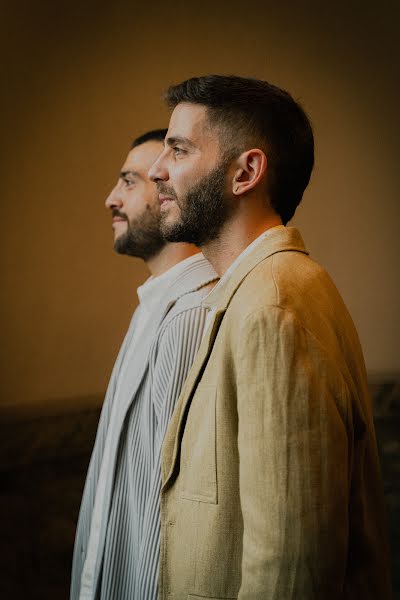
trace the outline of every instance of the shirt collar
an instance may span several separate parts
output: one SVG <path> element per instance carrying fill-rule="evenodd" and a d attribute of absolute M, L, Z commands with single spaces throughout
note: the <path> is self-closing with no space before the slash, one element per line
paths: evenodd
<path fill-rule="evenodd" d="M 169 301 L 173 301 L 185 294 L 198 289 L 219 278 L 210 264 L 200 252 L 181 261 L 157 277 L 150 276 L 141 286 L 137 288 L 137 292 L 141 308 L 147 311 L 151 311 L 157 307 L 162 301 L 168 297 Z"/>
<path fill-rule="evenodd" d="M 247 246 L 231 264 L 225 272 L 217 285 L 222 284 L 229 279 L 231 275 L 236 268 L 251 252 L 254 248 L 258 245 L 269 235 L 274 231 L 280 229 L 285 229 L 285 225 L 277 225 L 268 229 L 263 232 Z"/>

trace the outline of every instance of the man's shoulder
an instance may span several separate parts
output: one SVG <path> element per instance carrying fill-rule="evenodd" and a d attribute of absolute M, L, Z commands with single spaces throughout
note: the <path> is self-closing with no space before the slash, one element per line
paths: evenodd
<path fill-rule="evenodd" d="M 167 318 L 172 318 L 184 312 L 192 310 L 196 310 L 198 308 L 203 308 L 202 304 L 203 301 L 215 285 L 215 281 L 213 282 L 207 283 L 199 288 L 200 289 L 193 290 L 184 294 L 177 299 L 171 308 L 166 317 Z"/>
<path fill-rule="evenodd" d="M 300 323 L 312 330 L 319 329 L 322 322 L 331 322 L 334 315 L 338 326 L 349 327 L 352 323 L 346 307 L 339 292 L 331 278 L 325 269 L 306 254 L 293 251 L 286 251 L 277 253 L 260 262 L 244 279 L 231 300 L 229 308 L 231 319 L 235 322 L 240 314 L 242 321 L 255 315 L 264 313 L 272 316 L 279 313 L 270 310 L 274 307 L 295 318 Z"/>
<path fill-rule="evenodd" d="M 198 331 L 203 330 L 208 309 L 202 305 L 204 299 L 211 290 L 214 284 L 212 283 L 204 286 L 197 290 L 192 291 L 183 295 L 177 299 L 163 319 L 157 334 L 157 341 L 168 335 L 173 336 L 178 332 L 180 337 L 184 336 L 194 328 Z"/>
<path fill-rule="evenodd" d="M 357 333 L 350 315 L 339 292 L 326 270 L 305 254 L 290 251 L 277 253 L 261 262 L 247 275 L 231 300 L 227 313 L 227 331 L 235 335 L 261 323 L 268 329 L 271 335 L 275 332 L 278 337 L 285 331 L 292 332 L 302 330 L 338 361 L 342 355 L 359 356 L 361 365 L 361 352 Z"/>
<path fill-rule="evenodd" d="M 258 306 L 263 307 L 271 305 L 291 308 L 293 304 L 301 302 L 304 292 L 312 288 L 314 293 L 323 288 L 332 287 L 337 291 L 326 270 L 304 253 L 295 251 L 276 252 L 260 262 L 245 276 L 233 299 L 245 306 L 249 306 L 249 311 L 256 310 Z"/>

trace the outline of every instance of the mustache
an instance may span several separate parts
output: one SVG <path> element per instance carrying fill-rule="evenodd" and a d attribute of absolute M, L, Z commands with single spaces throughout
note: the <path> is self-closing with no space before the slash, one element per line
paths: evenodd
<path fill-rule="evenodd" d="M 157 189 L 158 193 L 161 194 L 167 195 L 177 200 L 177 196 L 173 188 L 166 185 L 164 182 L 158 181 L 157 183 L 156 181 Z"/>
<path fill-rule="evenodd" d="M 113 208 L 111 212 L 112 212 L 112 218 L 117 217 L 125 220 L 128 221 L 128 217 L 123 213 L 118 210 L 119 209 Z"/>

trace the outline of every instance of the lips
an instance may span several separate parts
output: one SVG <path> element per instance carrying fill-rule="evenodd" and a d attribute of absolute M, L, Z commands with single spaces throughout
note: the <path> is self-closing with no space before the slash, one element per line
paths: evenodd
<path fill-rule="evenodd" d="M 117 228 L 119 224 L 126 223 L 127 223 L 127 219 L 119 216 L 115 216 L 112 220 L 112 228 L 115 229 Z"/>
<path fill-rule="evenodd" d="M 159 198 L 160 206 L 161 206 L 165 203 L 171 201 L 175 200 L 174 199 L 173 197 L 162 194 L 159 194 Z"/>

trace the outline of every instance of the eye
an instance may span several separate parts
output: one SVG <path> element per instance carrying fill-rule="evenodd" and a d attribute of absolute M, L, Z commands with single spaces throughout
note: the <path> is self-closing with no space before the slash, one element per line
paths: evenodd
<path fill-rule="evenodd" d="M 173 149 L 175 155 L 182 155 L 186 154 L 186 150 L 178 146 L 174 146 Z"/>
<path fill-rule="evenodd" d="M 124 182 L 127 187 L 130 187 L 134 185 L 135 183 L 136 182 L 132 179 L 126 178 L 125 177 Z"/>

